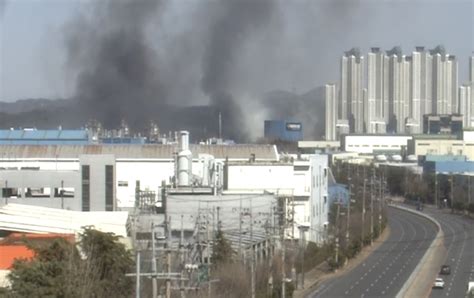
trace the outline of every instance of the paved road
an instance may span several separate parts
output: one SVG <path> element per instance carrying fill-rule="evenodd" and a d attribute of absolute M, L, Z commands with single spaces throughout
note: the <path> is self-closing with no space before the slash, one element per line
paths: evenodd
<path fill-rule="evenodd" d="M 445 237 L 444 241 L 447 252 L 445 264 L 451 265 L 451 274 L 442 276 L 445 282 L 445 289 L 433 289 L 431 293 L 430 297 L 464 297 L 467 289 L 467 284 L 468 280 L 474 281 L 474 221 L 458 215 L 449 214 L 449 211 L 442 211 L 432 208 L 425 208 L 425 212 L 433 216 L 440 224 L 444 232 Z"/>
<path fill-rule="evenodd" d="M 330 280 L 321 284 L 316 291 L 312 293 L 309 297 L 394 297 L 399 291 L 424 254 L 436 235 L 437 231 L 436 227 L 431 221 L 411 213 L 393 208 L 389 208 L 389 223 L 391 230 L 390 237 L 361 264 L 343 276 Z"/>

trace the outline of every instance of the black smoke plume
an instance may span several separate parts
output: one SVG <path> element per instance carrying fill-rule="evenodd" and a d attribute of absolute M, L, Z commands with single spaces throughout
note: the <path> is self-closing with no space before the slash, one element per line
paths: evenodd
<path fill-rule="evenodd" d="M 210 28 L 210 35 L 202 61 L 203 77 L 201 82 L 203 91 L 210 97 L 211 104 L 217 107 L 222 116 L 223 122 L 223 133 L 237 140 L 243 140 L 246 136 L 245 129 L 246 127 L 244 113 L 251 113 L 246 107 L 244 102 L 240 102 L 233 94 L 235 82 L 238 78 L 234 76 L 235 70 L 238 63 L 239 53 L 251 35 L 259 33 L 259 29 L 265 26 L 273 14 L 275 1 L 269 0 L 231 0 L 229 1 L 223 1 L 220 14 Z"/>
<path fill-rule="evenodd" d="M 127 120 L 132 127 L 142 128 L 150 116 L 165 108 L 166 92 L 160 77 L 157 55 L 149 44 L 147 33 L 148 23 L 159 15 L 159 11 L 162 5 L 158 0 L 111 0 L 96 2 L 93 7 L 94 13 L 90 16 L 80 16 L 68 27 L 67 48 L 70 67 L 77 71 L 77 77 L 75 99 L 82 114 L 90 118 L 95 118 L 102 122 L 107 127 L 117 127 L 122 118 Z"/>

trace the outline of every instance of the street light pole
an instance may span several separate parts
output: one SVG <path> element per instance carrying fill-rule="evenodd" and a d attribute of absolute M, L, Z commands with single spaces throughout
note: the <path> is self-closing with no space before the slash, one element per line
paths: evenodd
<path fill-rule="evenodd" d="M 348 170 L 348 192 L 349 190 L 348 199 L 347 211 L 346 230 L 346 247 L 350 246 L 349 245 L 350 239 L 350 229 L 349 231 L 350 223 L 350 218 L 351 200 L 351 180 L 350 165 L 349 163 Z"/>
<path fill-rule="evenodd" d="M 379 227 L 378 234 L 380 235 L 382 231 L 382 203 L 383 195 L 382 191 L 383 183 L 383 173 L 381 170 L 380 179 L 380 183 L 379 196 L 380 194 L 379 201 L 379 213 L 378 217 L 379 223 L 378 221 Z"/>
<path fill-rule="evenodd" d="M 454 211 L 454 195 L 453 190 L 454 190 L 453 188 L 454 184 L 453 182 L 454 178 L 452 174 L 452 172 L 450 178 L 451 194 L 450 192 L 451 198 L 451 210 Z"/>
<path fill-rule="evenodd" d="M 374 218 L 374 207 L 373 203 L 374 197 L 375 179 L 375 168 L 372 169 L 373 173 L 371 187 L 371 199 L 370 206 L 371 210 L 370 227 L 370 241 L 371 245 L 373 244 L 374 226 L 374 222 L 373 224 Z"/>
<path fill-rule="evenodd" d="M 365 235 L 365 217 L 366 209 L 365 205 L 366 195 L 366 180 L 367 182 L 366 175 L 366 171 L 364 166 L 363 175 L 363 185 L 362 204 L 362 230 L 361 234 L 362 238 L 362 245 L 364 245 Z"/>
<path fill-rule="evenodd" d="M 336 240 L 335 249 L 335 260 L 336 266 L 338 265 L 339 249 L 339 222 L 340 206 L 340 202 L 338 202 L 337 205 L 336 222 L 336 237 L 335 242 Z"/>
<path fill-rule="evenodd" d="M 471 178 L 470 180 L 471 175 L 469 173 L 468 178 L 468 203 L 470 206 L 471 202 L 471 181 L 470 183 Z"/>

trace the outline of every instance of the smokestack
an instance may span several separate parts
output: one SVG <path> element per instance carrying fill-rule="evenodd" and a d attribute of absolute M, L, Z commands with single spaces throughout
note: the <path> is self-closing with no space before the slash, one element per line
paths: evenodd
<path fill-rule="evenodd" d="M 218 125 L 219 127 L 219 131 L 218 135 L 219 139 L 222 139 L 222 116 L 220 111 L 219 113 L 219 118 L 218 122 L 219 121 Z"/>
<path fill-rule="evenodd" d="M 192 153 L 189 149 L 189 131 L 180 131 L 180 144 L 181 150 L 178 154 L 177 163 L 178 161 L 177 171 L 178 171 L 177 175 L 178 185 L 180 187 L 187 187 L 191 185 L 192 171 Z"/>
<path fill-rule="evenodd" d="M 184 151 L 189 150 L 189 132 L 187 131 L 180 131 L 180 137 L 181 151 Z"/>

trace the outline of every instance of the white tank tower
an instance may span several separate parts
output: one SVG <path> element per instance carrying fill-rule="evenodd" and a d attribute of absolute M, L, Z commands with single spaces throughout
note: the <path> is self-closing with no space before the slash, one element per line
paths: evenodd
<path fill-rule="evenodd" d="M 189 149 L 189 131 L 180 131 L 180 150 L 177 157 L 177 171 L 178 187 L 186 187 L 191 186 L 192 174 L 192 164 L 193 160 L 192 153 Z"/>

